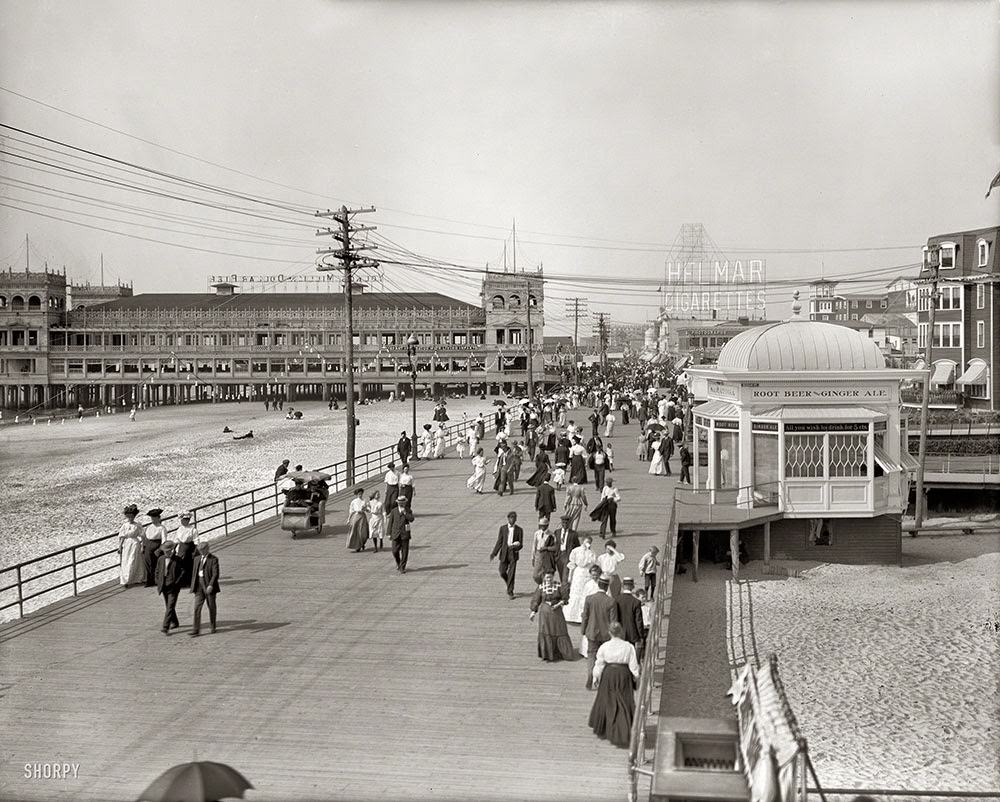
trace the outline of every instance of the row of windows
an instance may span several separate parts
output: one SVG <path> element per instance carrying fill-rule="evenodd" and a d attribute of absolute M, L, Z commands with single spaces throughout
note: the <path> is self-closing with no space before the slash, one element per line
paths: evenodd
<path fill-rule="evenodd" d="M 935 322 L 933 348 L 963 348 L 963 326 L 961 322 Z M 919 323 L 918 328 L 918 348 L 925 349 L 928 329 L 928 323 Z M 983 337 L 986 331 L 983 327 Z"/>
<path fill-rule="evenodd" d="M 0 330 L 0 347 L 11 346 L 37 346 L 39 342 L 39 331 L 31 329 L 27 330 L 21 329 L 13 329 L 9 330 Z"/>
<path fill-rule="evenodd" d="M 943 270 L 952 269 L 957 265 L 957 254 L 959 246 L 953 242 L 939 242 L 940 252 L 940 259 L 939 268 Z M 984 239 L 978 239 L 976 245 L 976 267 L 983 268 L 988 267 L 990 243 Z M 925 269 L 930 267 L 929 250 L 927 246 L 923 247 Z"/>
<path fill-rule="evenodd" d="M 787 434 L 785 438 L 786 451 L 785 468 L 785 477 L 790 478 L 860 477 L 867 475 L 867 434 L 818 434 L 796 435 Z"/>
<path fill-rule="evenodd" d="M 513 309 L 521 308 L 522 302 L 521 295 L 513 294 L 506 298 L 500 294 L 492 296 L 491 303 L 492 310 L 501 310 L 506 308 Z M 538 304 L 536 296 L 529 294 L 528 298 L 530 307 L 537 307 Z"/>
<path fill-rule="evenodd" d="M 13 311 L 39 311 L 43 308 L 42 297 L 32 294 L 25 299 L 24 295 L 16 294 L 7 299 L 7 296 L 0 294 L 0 310 L 9 309 Z M 49 297 L 46 306 L 50 309 L 61 309 L 65 308 L 65 298 Z"/>
<path fill-rule="evenodd" d="M 216 347 L 281 346 L 305 348 L 344 345 L 344 333 L 298 332 L 227 332 L 196 334 L 151 333 L 145 334 L 52 332 L 51 345 L 130 347 Z M 485 331 L 459 332 L 416 333 L 419 344 L 424 346 L 471 345 L 484 345 Z M 383 347 L 405 345 L 408 336 L 394 333 L 355 333 L 352 342 L 356 346 Z"/>
<path fill-rule="evenodd" d="M 57 360 L 52 362 L 53 373 L 60 375 L 131 375 L 138 376 L 204 374 L 316 374 L 345 372 L 345 363 L 341 360 L 322 359 L 310 360 L 239 359 L 228 360 L 153 360 L 110 362 L 75 360 Z M 486 361 L 478 357 L 428 357 L 417 357 L 415 364 L 418 373 L 443 372 L 486 372 Z M 355 360 L 354 370 L 366 373 L 383 373 L 410 374 L 410 362 L 376 358 Z M 526 357 L 503 357 L 503 368 L 525 369 Z"/>

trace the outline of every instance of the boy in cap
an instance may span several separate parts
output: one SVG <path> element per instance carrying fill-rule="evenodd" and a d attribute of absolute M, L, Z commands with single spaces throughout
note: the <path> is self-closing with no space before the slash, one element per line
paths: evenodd
<path fill-rule="evenodd" d="M 657 557 L 659 551 L 657 546 L 652 546 L 642 557 L 638 564 L 639 572 L 643 575 L 645 583 L 645 591 L 648 598 L 652 599 L 655 592 L 657 568 L 659 564 Z"/>
<path fill-rule="evenodd" d="M 170 629 L 180 627 L 176 612 L 176 605 L 181 584 L 181 566 L 174 554 L 174 542 L 167 540 L 162 545 L 162 553 L 157 562 L 155 576 L 158 593 L 164 597 L 165 611 L 162 627 L 162 632 L 167 636 Z"/>

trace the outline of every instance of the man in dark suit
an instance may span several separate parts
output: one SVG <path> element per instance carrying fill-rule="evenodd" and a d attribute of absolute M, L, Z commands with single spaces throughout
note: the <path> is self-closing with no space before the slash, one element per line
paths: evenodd
<path fill-rule="evenodd" d="M 556 563 L 561 583 L 565 585 L 568 580 L 568 567 L 569 555 L 572 550 L 581 544 L 577 533 L 569 528 L 573 517 L 564 515 L 561 519 L 561 529 L 555 534 L 557 548 Z"/>
<path fill-rule="evenodd" d="M 404 465 L 408 464 L 408 459 L 412 449 L 411 441 L 404 430 L 397 444 L 397 452 L 400 458 L 400 462 Z"/>
<path fill-rule="evenodd" d="M 397 566 L 397 572 L 405 575 L 411 536 L 410 524 L 414 519 L 413 513 L 410 511 L 408 501 L 404 496 L 398 496 L 396 508 L 389 513 L 386 524 L 387 534 L 391 542 L 393 556 Z"/>
<path fill-rule="evenodd" d="M 168 636 L 170 628 L 179 628 L 179 622 L 176 612 L 176 605 L 181 585 L 182 566 L 180 562 L 174 554 L 175 545 L 173 541 L 165 541 L 162 545 L 162 553 L 158 559 L 155 571 L 156 586 L 159 594 L 163 595 L 165 606 L 165 613 L 162 626 L 162 632 Z"/>
<path fill-rule="evenodd" d="M 549 518 L 552 512 L 557 509 L 557 505 L 555 497 L 555 491 L 550 482 L 548 475 L 545 480 L 536 488 L 535 508 L 539 518 Z"/>
<path fill-rule="evenodd" d="M 581 632 L 587 639 L 587 690 L 592 689 L 592 680 L 597 651 L 602 644 L 610 639 L 610 624 L 618 618 L 616 603 L 608 591 L 610 583 L 605 574 L 598 581 L 599 590 L 586 598 L 581 619 Z"/>
<path fill-rule="evenodd" d="M 644 639 L 644 627 L 641 604 L 633 594 L 635 588 L 633 579 L 625 577 L 622 581 L 622 591 L 616 601 L 618 620 L 623 628 L 623 639 L 633 644 L 636 650 L 637 658 L 641 660 L 642 650 Z"/>
<path fill-rule="evenodd" d="M 490 555 L 491 561 L 500 555 L 499 574 L 506 585 L 509 599 L 514 599 L 514 588 L 516 569 L 520 551 L 523 546 L 523 531 L 521 527 L 516 525 L 517 513 L 512 511 L 507 516 L 508 523 L 499 529 L 496 543 Z"/>
<path fill-rule="evenodd" d="M 193 618 L 193 630 L 190 636 L 195 637 L 200 634 L 201 613 L 204 603 L 208 605 L 211 628 L 212 633 L 216 632 L 217 615 L 216 594 L 220 592 L 219 581 L 220 572 L 218 558 L 211 553 L 208 541 L 197 544 L 198 555 L 194 560 L 190 590 L 195 594 L 195 604 Z"/>

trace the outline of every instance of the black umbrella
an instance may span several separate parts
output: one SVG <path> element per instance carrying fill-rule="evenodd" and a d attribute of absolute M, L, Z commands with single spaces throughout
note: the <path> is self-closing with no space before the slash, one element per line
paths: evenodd
<path fill-rule="evenodd" d="M 647 430 L 652 431 L 662 431 L 666 428 L 662 424 L 655 422 L 651 422 L 646 425 Z"/>
<path fill-rule="evenodd" d="M 151 783 L 140 796 L 137 802 L 210 802 L 227 798 L 243 798 L 244 791 L 254 787 L 243 775 L 227 765 L 214 762 L 200 761 L 177 765 L 167 770 Z"/>
<path fill-rule="evenodd" d="M 506 406 L 507 404 L 506 400 L 501 399 L 497 399 L 493 401 L 493 405 L 496 406 Z"/>

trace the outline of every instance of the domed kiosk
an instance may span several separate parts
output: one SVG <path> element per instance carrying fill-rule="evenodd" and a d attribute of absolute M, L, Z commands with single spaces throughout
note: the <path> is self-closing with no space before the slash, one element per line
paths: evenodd
<path fill-rule="evenodd" d="M 715 366 L 687 369 L 693 395 L 704 402 L 693 408 L 694 490 L 699 502 L 678 506 L 681 528 L 719 529 L 711 524 L 725 520 L 753 558 L 817 559 L 834 562 L 898 562 L 901 555 L 900 515 L 907 503 L 910 471 L 916 466 L 906 449 L 906 423 L 900 413 L 899 382 L 925 376 L 927 371 L 889 369 L 876 343 L 849 327 L 802 319 L 796 293 L 792 319 L 750 329 L 734 337 L 722 350 Z"/>

